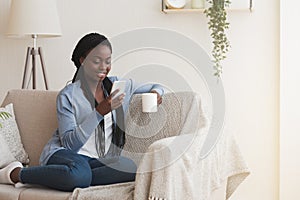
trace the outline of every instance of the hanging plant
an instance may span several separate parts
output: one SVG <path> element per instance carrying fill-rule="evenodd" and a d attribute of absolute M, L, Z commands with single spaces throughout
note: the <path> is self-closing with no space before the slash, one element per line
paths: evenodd
<path fill-rule="evenodd" d="M 225 59 L 226 58 L 226 54 L 228 51 L 230 47 L 230 43 L 226 35 L 225 31 L 229 28 L 229 24 L 227 21 L 227 13 L 225 8 L 229 7 L 230 3 L 231 3 L 230 0 L 207 0 L 207 1 L 210 5 L 204 12 L 208 18 L 209 19 L 208 23 L 208 27 L 211 32 L 211 36 L 213 40 L 213 45 L 212 54 L 215 72 L 214 75 L 220 77 L 222 73 L 222 68 L 221 61 Z"/>

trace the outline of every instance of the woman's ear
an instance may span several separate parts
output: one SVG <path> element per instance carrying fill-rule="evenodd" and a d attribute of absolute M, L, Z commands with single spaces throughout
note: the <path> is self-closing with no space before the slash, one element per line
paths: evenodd
<path fill-rule="evenodd" d="M 85 59 L 84 57 L 80 57 L 80 59 L 79 60 L 81 65 L 82 65 Z"/>

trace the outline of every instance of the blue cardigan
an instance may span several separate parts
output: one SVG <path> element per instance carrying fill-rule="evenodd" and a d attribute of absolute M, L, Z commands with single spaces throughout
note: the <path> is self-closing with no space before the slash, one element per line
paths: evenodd
<path fill-rule="evenodd" d="M 81 83 L 79 79 L 78 81 L 68 85 L 60 91 L 57 97 L 57 108 L 58 128 L 44 148 L 40 157 L 40 164 L 45 166 L 50 157 L 57 151 L 61 149 L 68 149 L 77 152 L 86 142 L 90 136 L 95 130 L 99 123 L 104 117 L 96 111 L 96 109 L 91 107 L 90 102 L 86 98 L 81 88 Z M 158 84 L 139 84 L 130 79 L 124 79 L 126 82 L 126 89 L 125 91 L 126 95 L 123 104 L 124 113 L 126 113 L 129 106 L 130 100 L 133 94 L 149 92 L 153 90 L 157 91 L 161 95 L 165 94 L 162 86 Z M 116 76 L 108 78 L 113 82 L 119 79 Z M 113 117 L 117 116 L 114 112 Z"/>

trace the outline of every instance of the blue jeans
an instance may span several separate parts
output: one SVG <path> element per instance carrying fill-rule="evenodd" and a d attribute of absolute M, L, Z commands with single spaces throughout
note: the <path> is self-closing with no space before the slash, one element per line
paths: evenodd
<path fill-rule="evenodd" d="M 136 166 L 134 162 L 128 158 L 122 157 L 122 156 L 114 158 L 105 158 L 97 159 L 78 154 L 72 151 L 63 149 L 65 150 L 60 150 L 53 154 L 45 166 L 35 166 L 22 169 L 20 173 L 20 179 L 22 183 L 37 184 L 64 191 L 73 191 L 77 187 L 83 188 L 95 185 L 103 185 L 110 184 L 133 181 L 135 180 Z"/>

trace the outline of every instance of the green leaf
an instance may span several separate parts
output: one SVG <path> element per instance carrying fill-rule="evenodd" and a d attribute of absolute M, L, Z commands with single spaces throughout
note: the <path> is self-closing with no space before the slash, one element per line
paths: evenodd
<path fill-rule="evenodd" d="M 13 116 L 9 113 L 5 112 L 0 112 L 0 118 L 4 120 L 8 119 L 9 118 Z M 4 127 L 3 126 L 0 122 L 0 128 Z"/>
<path fill-rule="evenodd" d="M 7 119 L 12 116 L 10 113 L 4 112 L 0 112 L 0 118 L 4 120 Z"/>

